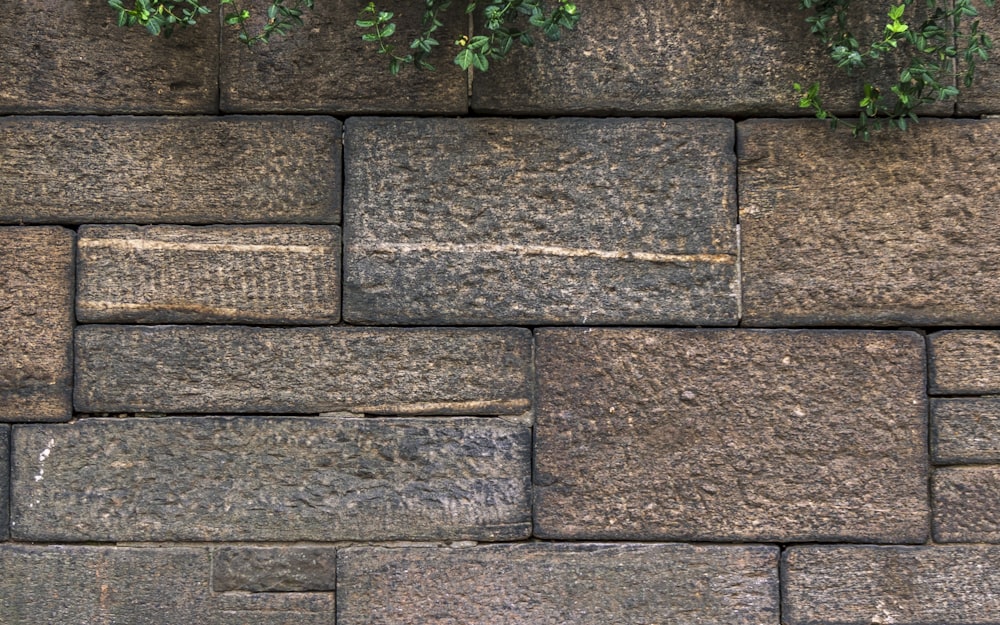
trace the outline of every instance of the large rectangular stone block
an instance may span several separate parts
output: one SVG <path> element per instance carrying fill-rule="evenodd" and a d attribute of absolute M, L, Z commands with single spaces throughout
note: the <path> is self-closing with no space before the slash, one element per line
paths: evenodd
<path fill-rule="evenodd" d="M 338 227 L 310 226 L 224 226 L 198 227 L 162 226 L 84 226 L 78 230 L 78 287 L 76 305 L 77 317 L 80 322 L 184 323 L 189 322 L 290 324 L 335 324 L 340 318 L 340 232 Z"/>
<path fill-rule="evenodd" d="M 225 417 L 165 417 L 161 418 L 87 419 L 59 426 L 18 426 L 14 428 L 12 534 L 23 541 L 313 541 L 413 539 L 500 540 L 523 538 L 530 534 L 531 428 L 495 419 L 384 419 Z"/>
<path fill-rule="evenodd" d="M 216 592 L 239 591 L 256 593 L 271 592 L 334 592 L 336 588 L 336 548 L 310 546 L 306 547 L 222 547 L 212 551 L 212 587 Z"/>
<path fill-rule="evenodd" d="M 928 343 L 929 367 L 929 393 L 934 394 L 971 395 L 984 394 L 1000 394 L 1000 331 L 957 330 L 934 333 L 929 336 Z"/>
<path fill-rule="evenodd" d="M 193 224 L 285 222 L 330 223 L 339 222 L 341 125 L 336 119 L 321 117 L 13 117 L 0 120 L 0 223 L 180 223 Z"/>
<path fill-rule="evenodd" d="M 934 538 L 939 542 L 1000 542 L 1000 465 L 986 466 L 958 466 L 937 468 L 933 473 L 931 484 L 934 515 Z"/>
<path fill-rule="evenodd" d="M 783 599 L 783 621 L 791 625 L 870 625 L 874 623 L 893 623 L 899 625 L 923 625 L 929 623 L 953 625 L 977 625 L 1000 622 L 1000 569 L 995 565 L 1000 559 L 1000 547 L 970 546 L 926 546 L 912 547 L 860 546 L 812 546 L 792 547 L 785 551 L 782 561 Z"/>
<path fill-rule="evenodd" d="M 924 542 L 929 530 L 923 342 L 919 335 L 905 332 L 676 330 L 660 329 L 543 329 L 537 331 L 538 412 L 535 434 L 535 534 L 547 538 L 798 542 L 807 541 Z"/>
<path fill-rule="evenodd" d="M 344 319 L 357 323 L 422 324 L 671 324 L 736 325 L 739 313 L 733 125 L 729 120 L 591 120 L 409 119 L 350 119 L 346 146 Z"/>
<path fill-rule="evenodd" d="M 338 622 L 342 625 L 420 625 L 454 623 L 501 623 L 521 625 L 572 623 L 576 625 L 606 624 L 689 623 L 693 625 L 757 624 L 778 623 L 777 548 L 766 546 L 702 546 L 671 544 L 556 544 L 536 543 L 487 546 L 459 549 L 437 548 L 392 549 L 372 547 L 351 548 L 339 551 Z"/>
<path fill-rule="evenodd" d="M 9 488 L 10 468 L 10 426 L 6 425 L 0 425 L 0 541 L 6 540 L 9 536 L 9 514 L 10 492 Z"/>
<path fill-rule="evenodd" d="M 984 463 L 1000 463 L 1000 397 L 983 397 L 981 398 L 935 398 L 931 400 L 932 427 L 931 434 L 931 446 L 933 461 L 938 464 Z"/>
<path fill-rule="evenodd" d="M 375 414 L 523 414 L 531 409 L 532 334 L 526 329 L 427 328 L 423 329 L 319 327 L 275 328 L 228 326 L 81 326 L 76 332 L 76 409 L 82 412 L 225 413 L 311 414 L 340 411 Z"/>
<path fill-rule="evenodd" d="M 1000 141 L 1000 120 L 927 120 L 905 133 L 886 134 L 866 144 L 852 138 L 849 132 L 832 133 L 818 120 L 750 120 L 738 125 L 744 324 L 757 326 L 912 325 L 1000 325 L 1000 272 L 996 272 L 1000 241 L 993 233 L 1000 231 L 1000 179 L 996 175 Z M 836 163 L 836 175 L 832 175 L 828 164 Z"/>
<path fill-rule="evenodd" d="M 214 592 L 211 586 L 211 562 L 209 549 L 202 548 L 168 547 L 40 546 L 9 544 L 0 546 L 0 614 L 5 625 L 33 625 L 41 623 L 57 623 L 61 625 L 85 625 L 126 623 L 130 625 L 192 624 L 205 625 L 318 625 L 331 623 L 335 613 L 335 594 L 331 592 L 290 592 L 228 593 Z"/>
<path fill-rule="evenodd" d="M 0 227 L 0 421 L 40 421 L 65 420 L 71 417 L 73 325 L 74 251 L 74 232 L 59 227 Z"/>

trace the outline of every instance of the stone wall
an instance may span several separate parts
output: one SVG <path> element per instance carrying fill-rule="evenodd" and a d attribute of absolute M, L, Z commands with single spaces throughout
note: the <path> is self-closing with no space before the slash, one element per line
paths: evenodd
<path fill-rule="evenodd" d="M 990 62 L 959 103 L 936 105 L 913 131 L 863 144 L 802 116 L 789 84 L 821 77 L 833 92 L 847 84 L 826 66 L 792 0 L 658 0 L 621 7 L 593 2 L 567 45 L 524 51 L 471 82 L 453 65 L 391 79 L 351 28 L 357 2 L 323 1 L 304 32 L 250 53 L 210 22 L 165 40 L 115 28 L 102 0 L 13 0 L 0 21 L 0 262 L 0 622 L 11 625 L 108 623 L 233 625 L 545 623 L 850 624 L 997 624 L 1000 613 L 1000 118 L 1000 62 Z M 1000 10 L 985 19 L 1000 31 Z"/>

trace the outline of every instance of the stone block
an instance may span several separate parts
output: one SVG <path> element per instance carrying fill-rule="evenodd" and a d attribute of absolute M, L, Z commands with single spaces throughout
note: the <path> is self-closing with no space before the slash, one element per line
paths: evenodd
<path fill-rule="evenodd" d="M 9 514 L 10 492 L 9 488 L 10 466 L 10 426 L 6 425 L 0 425 L 0 541 L 6 540 L 9 536 Z"/>
<path fill-rule="evenodd" d="M 744 324 L 756 326 L 807 326 L 1000 325 L 1000 279 L 995 260 L 1000 253 L 1000 240 L 991 234 L 1000 230 L 1000 179 L 995 175 L 1000 133 L 1000 120 L 926 120 L 906 133 L 894 133 L 865 143 L 852 138 L 849 132 L 832 133 L 819 120 L 750 120 L 738 126 Z M 832 175 L 828 164 L 836 162 L 836 175 Z"/>
<path fill-rule="evenodd" d="M 0 421 L 39 421 L 68 420 L 72 415 L 72 375 L 74 260 L 74 232 L 58 227 L 0 227 L 0 360 Z"/>
<path fill-rule="evenodd" d="M 519 415 L 531 410 L 532 340 L 528 329 L 427 328 L 423 329 L 322 327 L 274 328 L 231 326 L 80 326 L 76 334 L 76 407 L 80 412 L 231 413 L 312 414 L 343 411 L 365 414 L 398 414 Z"/>
<path fill-rule="evenodd" d="M 127 623 L 131 625 L 159 625 L 165 623 L 196 623 L 200 625 L 318 625 L 332 623 L 336 609 L 334 592 L 310 592 L 218 593 L 211 590 L 211 563 L 209 549 L 182 547 L 43 546 L 7 544 L 0 547 L 0 612 L 6 625 L 33 625 L 39 623 L 57 623 L 61 625 L 93 625 L 99 623 Z"/>
<path fill-rule="evenodd" d="M 1000 465 L 991 466 L 945 467 L 938 468 L 933 472 L 931 487 L 934 515 L 934 539 L 939 542 L 1000 542 Z"/>
<path fill-rule="evenodd" d="M 957 330 L 934 333 L 929 336 L 928 343 L 929 369 L 929 393 L 934 394 L 971 395 L 984 394 L 1000 394 L 1000 331 Z"/>
<path fill-rule="evenodd" d="M 116 26 L 116 16 L 104 0 L 9 0 L 3 4 L 5 18 L 0 25 L 0 62 L 10 70 L 0 74 L 0 113 L 93 113 L 106 114 L 137 113 L 215 113 L 218 109 L 218 21 L 213 15 L 202 19 L 196 28 L 177 32 L 170 38 L 152 37 L 142 28 L 121 29 Z M 121 173 L 132 176 L 142 169 Z"/>
<path fill-rule="evenodd" d="M 327 547 L 224 547 L 212 551 L 212 587 L 215 592 L 238 591 L 257 593 L 268 592 L 336 592 L 336 549 Z"/>
<path fill-rule="evenodd" d="M 542 538 L 761 542 L 848 541 L 899 543 L 924 542 L 929 529 L 923 339 L 909 332 L 837 331 L 761 331 L 580 328 L 537 330 L 538 413 L 535 434 L 535 534 Z"/>
<path fill-rule="evenodd" d="M 320 117 L 13 117 L 0 120 L 0 223 L 179 223 L 194 224 L 286 222 L 331 223 L 339 222 L 341 125 L 336 119 Z"/>
<path fill-rule="evenodd" d="M 703 546 L 672 544 L 569 544 L 535 543 L 462 548 L 414 548 L 392 549 L 373 547 L 348 548 L 339 552 L 338 621 L 341 625 L 414 625 L 464 623 L 505 623 L 515 625 L 570 623 L 577 625 L 634 624 L 680 622 L 698 625 L 778 623 L 778 549 L 767 546 Z"/>
<path fill-rule="evenodd" d="M 981 398 L 935 398 L 931 400 L 932 427 L 931 432 L 931 446 L 933 461 L 938 464 L 1000 463 L 1000 397 L 985 397 Z"/>
<path fill-rule="evenodd" d="M 117 323 L 206 323 L 259 323 L 277 325 L 337 323 L 340 316 L 340 230 L 336 227 L 312 226 L 220 226 L 198 227 L 164 226 L 84 226 L 79 229 L 77 269 L 78 287 L 76 305 L 77 319 L 82 322 Z"/>
<path fill-rule="evenodd" d="M 1000 113 L 1000 62 L 996 50 L 992 50 L 990 60 L 977 62 L 975 82 L 971 88 L 963 89 L 958 100 L 957 110 L 959 115 L 967 116 Z M 989 35 L 995 40 L 1000 36 L 1000 7 L 987 7 L 981 2 L 974 3 L 979 11 L 979 18 L 981 22 L 981 30 Z M 966 66 L 959 58 L 959 71 L 965 72 Z M 963 88 L 960 80 L 959 87 Z M 963 26 L 968 24 L 964 21 Z"/>
<path fill-rule="evenodd" d="M 349 120 L 346 153 L 344 319 L 354 323 L 421 324 L 672 324 L 735 325 L 739 314 L 733 126 L 729 120 L 630 120 L 372 119 Z"/>
<path fill-rule="evenodd" d="M 503 540 L 523 538 L 530 534 L 530 427 L 493 419 L 459 418 L 432 419 L 215 417 L 167 417 L 159 418 L 89 419 L 53 426 L 20 426 L 14 429 L 12 535 L 23 541 L 232 541 Z"/>
<path fill-rule="evenodd" d="M 893 623 L 899 625 L 922 625 L 928 623 L 968 625 L 1000 622 L 1000 569 L 995 565 L 1000 559 L 1000 547 L 984 546 L 921 546 L 913 547 L 853 545 L 849 546 L 803 546 L 787 548 L 782 557 L 783 622 L 792 625 L 868 625 L 874 623 Z"/>
<path fill-rule="evenodd" d="M 224 32 L 221 41 L 220 93 L 222 110 L 234 112 L 320 112 L 338 115 L 365 113 L 464 114 L 468 106 L 468 75 L 454 64 L 451 42 L 469 28 L 463 6 L 457 3 L 443 15 L 444 26 L 438 31 L 442 44 L 435 72 L 418 71 L 408 65 L 395 77 L 390 74 L 388 57 L 377 53 L 378 45 L 361 41 L 363 31 L 354 25 L 364 4 L 349 0 L 326 0 L 304 15 L 305 25 L 285 38 L 274 38 L 268 45 L 249 48 L 238 42 L 234 33 Z M 398 31 L 391 42 L 400 54 L 408 54 L 410 41 L 418 34 L 420 10 L 404 0 L 388 0 L 378 3 L 380 9 L 393 11 L 397 16 Z M 250 0 L 244 4 L 263 16 L 271 0 Z"/>

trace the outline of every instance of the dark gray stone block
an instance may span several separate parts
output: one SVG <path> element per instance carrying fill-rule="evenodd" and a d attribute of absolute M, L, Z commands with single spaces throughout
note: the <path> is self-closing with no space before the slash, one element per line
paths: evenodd
<path fill-rule="evenodd" d="M 934 515 L 934 539 L 939 542 L 1000 542 L 1000 466 L 940 467 L 933 472 L 931 487 Z"/>
<path fill-rule="evenodd" d="M 981 394 L 1000 394 L 1000 331 L 957 330 L 930 334 L 928 341 L 929 369 L 929 393 L 934 394 L 976 395 Z"/>
<path fill-rule="evenodd" d="M 933 461 L 938 464 L 992 463 L 1000 463 L 1000 397 L 983 397 L 979 398 L 935 398 L 931 400 L 932 428 L 931 446 Z"/>
<path fill-rule="evenodd" d="M 0 425 L 0 541 L 6 540 L 9 536 L 10 470 L 10 426 L 6 425 Z"/>
<path fill-rule="evenodd" d="M 265 592 L 308 592 L 313 591 L 336 592 L 336 549 L 327 547 L 224 547 L 212 551 L 212 587 L 215 592 L 238 591 L 258 593 Z"/>

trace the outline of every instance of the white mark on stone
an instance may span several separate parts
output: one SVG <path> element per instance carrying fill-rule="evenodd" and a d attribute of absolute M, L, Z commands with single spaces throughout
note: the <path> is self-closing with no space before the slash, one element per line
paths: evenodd
<path fill-rule="evenodd" d="M 50 439 L 45 449 L 39 454 L 38 459 L 41 466 L 51 454 L 51 449 L 55 443 L 54 439 Z M 40 466 L 38 473 L 34 477 L 34 481 L 39 483 L 43 478 L 44 472 L 44 468 Z"/>
<path fill-rule="evenodd" d="M 371 242 L 361 244 L 360 249 L 370 252 L 399 254 L 437 252 L 456 254 L 489 253 L 528 256 L 584 257 L 611 260 L 625 260 L 658 263 L 676 263 L 687 264 L 691 263 L 734 264 L 736 259 L 733 254 L 671 254 L 648 252 L 603 250 L 588 248 L 575 248 L 559 246 L 502 244 L 470 244 L 431 242 L 405 243 L 395 242 Z"/>

